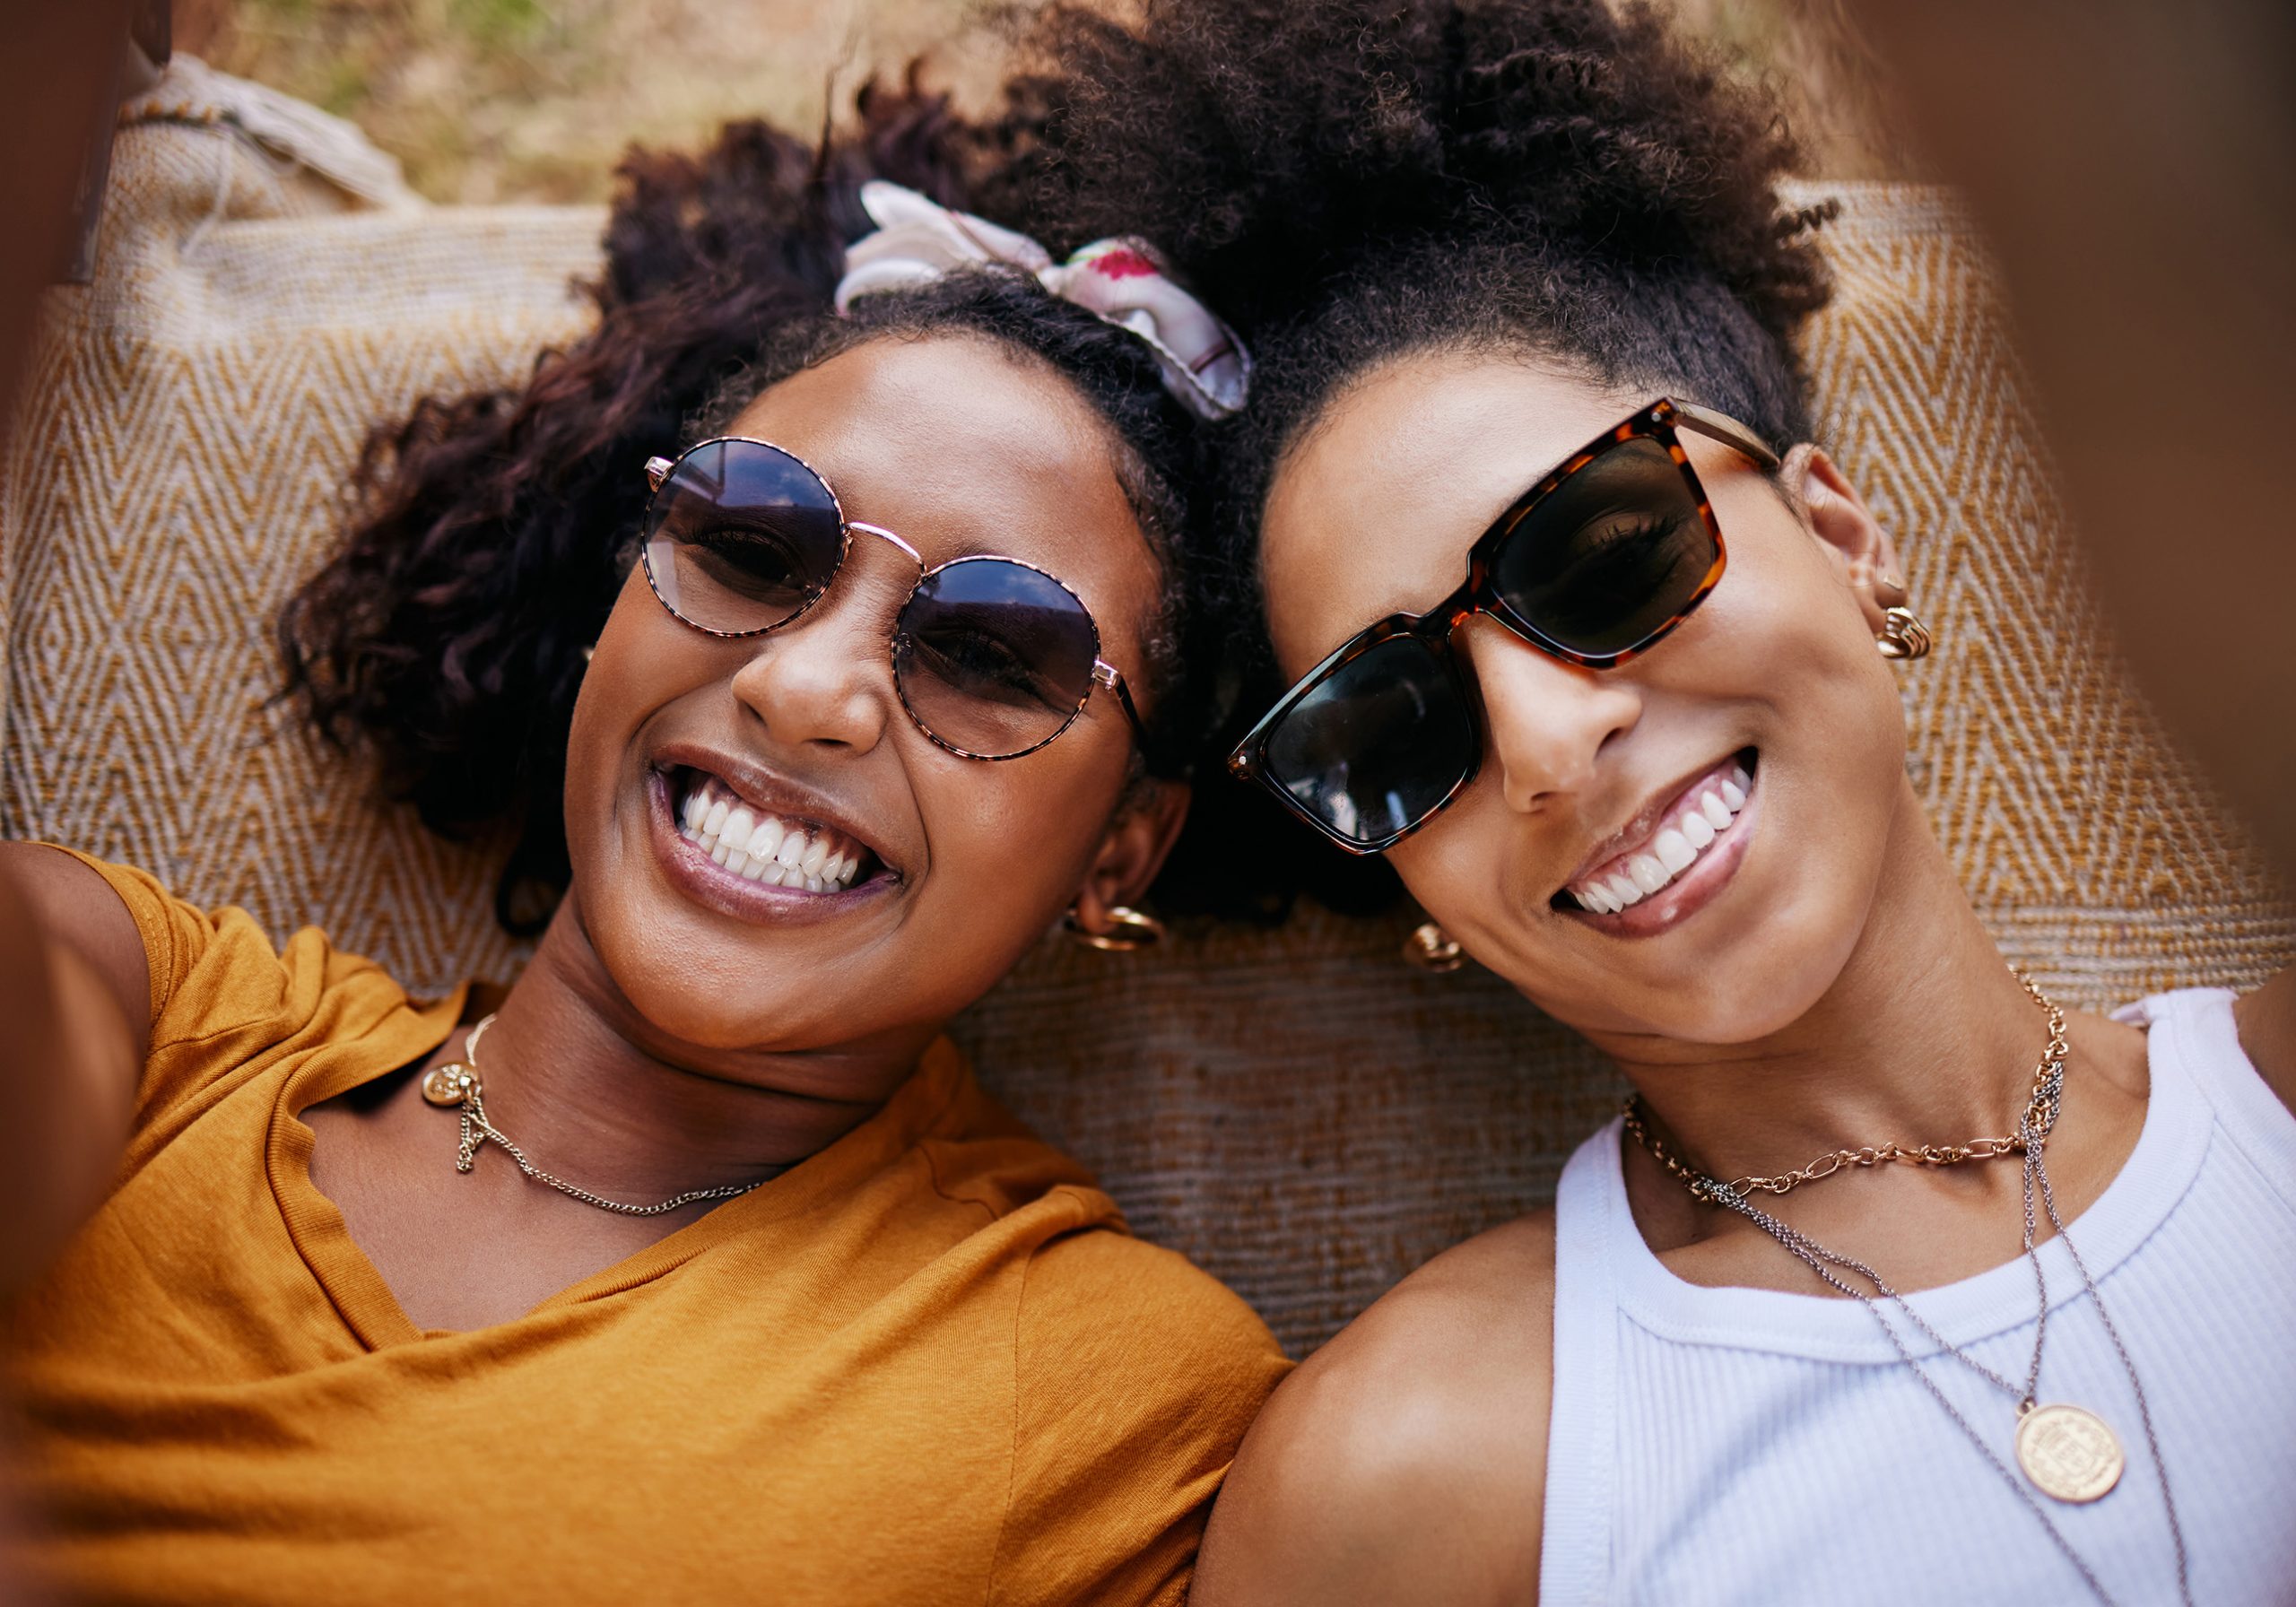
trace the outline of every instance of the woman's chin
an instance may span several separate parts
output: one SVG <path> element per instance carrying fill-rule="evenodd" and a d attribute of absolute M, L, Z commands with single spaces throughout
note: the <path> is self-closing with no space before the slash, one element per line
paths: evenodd
<path fill-rule="evenodd" d="M 1580 942 L 1558 953 L 1549 942 L 1544 955 L 1500 972 L 1543 1012 L 1596 1039 L 1631 1037 L 1720 1046 L 1759 1042 L 1788 1028 L 1817 1004 L 1839 977 L 1857 945 L 1858 925 L 1839 900 L 1804 888 L 1784 899 L 1761 897 L 1763 890 L 1744 878 L 1731 892 L 1747 907 L 1727 912 L 1744 918 L 1718 919 L 1718 908 L 1656 941 L 1606 942 L 1592 955 Z"/>
<path fill-rule="evenodd" d="M 1603 1046 L 1622 1049 L 1625 1040 L 1654 1040 L 1718 1047 L 1760 1042 L 1789 1028 L 1823 995 L 1824 986 L 1804 988 L 1766 980 L 1754 983 L 1725 983 L 1719 989 L 1691 992 L 1666 986 L 1600 992 L 1568 999 L 1544 998 L 1527 989 L 1525 995 L 1547 1013 Z M 1743 987 L 1768 988 L 1767 995 L 1731 990 Z"/>

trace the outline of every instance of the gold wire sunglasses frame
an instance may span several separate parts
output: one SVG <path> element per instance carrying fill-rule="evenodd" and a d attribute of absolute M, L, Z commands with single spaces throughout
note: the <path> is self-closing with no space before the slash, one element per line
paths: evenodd
<path fill-rule="evenodd" d="M 854 531 L 863 532 L 891 544 L 918 568 L 919 575 L 899 612 L 888 647 L 896 691 L 905 712 L 921 734 L 938 747 L 964 759 L 996 762 L 1025 757 L 1057 740 L 1083 712 L 1096 686 L 1112 692 L 1144 753 L 1149 750 L 1149 736 L 1122 673 L 1102 657 L 1100 629 L 1089 608 L 1065 582 L 1035 564 L 1000 554 L 969 554 L 928 566 L 917 548 L 900 535 L 882 526 L 848 518 L 832 485 L 818 469 L 785 447 L 753 438 L 726 436 L 699 441 L 673 458 L 653 455 L 643 466 L 653 498 L 646 516 L 640 560 L 651 591 L 666 612 L 687 628 L 724 639 L 770 634 L 800 619 L 819 602 L 843 568 Z M 1013 751 L 991 753 L 969 749 L 935 731 L 911 701 L 901 661 L 902 650 L 911 643 L 899 623 L 926 588 L 941 577 L 979 564 L 1008 566 L 1037 576 L 1064 595 L 1090 634 L 1091 670 L 1084 688 L 1055 729 L 1041 738 Z M 835 560 L 822 576 L 804 578 L 804 600 L 786 616 L 764 625 L 736 630 L 720 629 L 693 619 L 673 602 L 657 571 L 653 552 L 660 521 L 657 502 L 680 465 L 707 448 L 760 447 L 794 464 L 822 491 L 839 529 L 839 546 Z"/>

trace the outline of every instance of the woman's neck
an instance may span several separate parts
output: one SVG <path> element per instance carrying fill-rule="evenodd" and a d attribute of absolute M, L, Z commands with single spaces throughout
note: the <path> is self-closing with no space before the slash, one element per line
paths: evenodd
<path fill-rule="evenodd" d="M 1858 941 L 1833 983 L 1813 1006 L 1787 1027 L 1752 1042 L 1724 1047 L 1647 1039 L 1608 1046 L 1652 1111 L 1697 1165 L 1722 1177 L 1786 1171 L 1827 1151 L 1886 1142 L 1944 1143 L 2010 1134 L 2025 1104 L 2047 1035 L 2047 1019 L 2005 963 L 1961 890 L 1918 806 L 1909 795 L 1898 813 L 1885 873 Z"/>
<path fill-rule="evenodd" d="M 619 990 L 583 933 L 570 898 L 546 930 L 533 960 L 506 996 L 480 1048 L 489 1117 L 550 1168 L 608 1195 L 630 1199 L 663 1197 L 692 1189 L 761 1181 L 815 1154 L 874 1115 L 909 1076 L 939 1029 L 927 1027 L 886 1039 L 794 1053 L 697 1047 L 646 1019 Z"/>

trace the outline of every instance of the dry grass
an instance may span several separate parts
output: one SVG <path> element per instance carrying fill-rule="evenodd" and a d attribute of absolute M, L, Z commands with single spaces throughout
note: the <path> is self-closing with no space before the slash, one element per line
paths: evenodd
<path fill-rule="evenodd" d="M 976 83 L 994 68 L 995 47 L 978 24 L 977 0 L 178 0 L 178 43 L 224 69 L 283 89 L 356 122 L 404 163 L 409 179 L 422 193 L 444 201 L 596 200 L 605 195 L 614 159 L 629 143 L 692 146 L 729 117 L 764 115 L 792 127 L 818 122 L 831 78 L 847 89 L 872 66 L 894 66 L 926 50 L 952 83 Z M 1841 178 L 1874 176 L 1903 167 L 1901 152 L 1876 118 L 1878 74 L 1839 22 L 1834 0 L 1672 0 L 1690 25 L 1778 85 L 1824 173 Z"/>
<path fill-rule="evenodd" d="M 410 182 L 436 200 L 469 201 L 600 199 L 615 157 L 631 142 L 690 146 L 730 117 L 762 115 L 799 126 L 819 120 L 831 74 L 850 78 L 870 61 L 897 61 L 952 36 L 963 22 L 964 0 L 226 0 L 211 5 L 205 39 L 184 42 L 219 67 L 276 86 L 356 122 L 404 163 Z"/>

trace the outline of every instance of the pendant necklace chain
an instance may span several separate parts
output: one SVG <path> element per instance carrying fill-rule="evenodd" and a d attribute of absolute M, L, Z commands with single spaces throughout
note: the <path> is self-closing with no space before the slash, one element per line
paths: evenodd
<path fill-rule="evenodd" d="M 2061 1502 L 2083 1503 L 2100 1498 L 2115 1486 L 2125 1466 L 2118 1441 L 2103 1420 L 2076 1405 L 2035 1403 L 2049 1309 L 2046 1276 L 2037 1249 L 2036 1200 L 2074 1264 L 2135 1394 L 2147 1446 L 2158 1473 L 2175 1554 L 2180 1601 L 2193 1607 L 2185 1542 L 2147 1400 L 2136 1369 L 2092 1276 L 2057 1211 L 2045 1163 L 2046 1142 L 2058 1119 L 2068 1047 L 2064 1012 L 2024 974 L 2012 970 L 2029 995 L 2048 1015 L 2049 1039 L 2036 1069 L 2031 1097 L 2013 1134 L 1951 1145 L 1885 1144 L 1839 1150 L 1787 1173 L 1721 1181 L 1693 1168 L 1652 1133 L 1639 1094 L 1626 1100 L 1622 1121 L 1627 1132 L 1699 1201 L 1735 1211 L 1762 1229 L 1836 1291 L 1866 1304 L 1917 1379 L 2022 1499 L 2101 1603 L 2114 1600 L 2036 1498 L 2035 1488 Z M 2033 1351 L 2022 1389 L 1947 1339 L 1868 1264 L 1823 1247 L 1751 1201 L 1752 1192 L 1782 1194 L 1844 1168 L 1893 1163 L 1939 1167 L 2013 1153 L 2021 1155 L 2023 1176 L 2023 1253 L 2034 1273 L 2039 1307 Z M 2022 1480 L 1949 1398 L 1916 1356 L 1887 1308 L 1893 1307 L 1943 1351 L 2019 1401 L 2015 1457 L 2027 1476 Z M 1847 1282 L 1840 1273 L 1854 1273 L 1872 1285 L 1879 1299 Z"/>
<path fill-rule="evenodd" d="M 485 1111 L 477 1057 L 481 1040 L 496 1018 L 491 1012 L 474 1027 L 465 1044 L 463 1059 L 437 1065 L 423 1077 L 421 1090 L 424 1100 L 435 1108 L 459 1109 L 461 1132 L 456 1169 L 464 1175 L 472 1172 L 478 1150 L 490 1141 L 503 1150 L 526 1177 L 581 1203 L 610 1212 L 636 1217 L 661 1215 L 697 1203 L 730 1199 L 750 1192 L 764 1181 L 692 1190 L 654 1203 L 635 1204 L 606 1198 L 562 1179 L 537 1167 L 516 1142 L 491 1123 Z"/>

